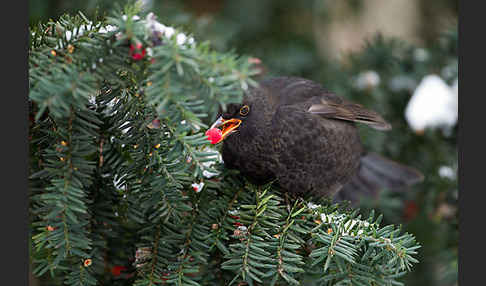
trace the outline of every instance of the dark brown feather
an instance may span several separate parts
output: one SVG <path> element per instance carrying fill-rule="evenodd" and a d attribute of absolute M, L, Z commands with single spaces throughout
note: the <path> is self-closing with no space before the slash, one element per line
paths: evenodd
<path fill-rule="evenodd" d="M 391 129 L 391 125 L 387 122 L 377 113 L 373 111 L 369 110 L 365 108 L 361 105 L 348 102 L 344 101 L 340 103 L 336 103 L 328 101 L 321 99 L 319 103 L 313 104 L 309 107 L 308 112 L 315 114 L 318 114 L 324 117 L 350 121 L 362 123 L 366 124 L 375 129 L 379 130 L 386 131 Z"/>

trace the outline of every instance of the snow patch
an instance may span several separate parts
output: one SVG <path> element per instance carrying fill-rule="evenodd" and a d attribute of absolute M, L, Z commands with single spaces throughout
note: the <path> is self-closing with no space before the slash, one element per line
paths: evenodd
<path fill-rule="evenodd" d="M 451 128 L 456 124 L 458 117 L 458 97 L 457 88 L 449 87 L 438 75 L 427 75 L 422 80 L 415 90 L 405 110 L 405 116 L 408 123 L 413 130 L 417 132 L 422 132 L 427 128 Z"/>

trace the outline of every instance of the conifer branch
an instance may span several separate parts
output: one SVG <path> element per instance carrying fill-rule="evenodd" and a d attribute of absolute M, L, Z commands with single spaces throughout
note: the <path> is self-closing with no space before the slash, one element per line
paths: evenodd
<path fill-rule="evenodd" d="M 247 183 L 241 175 L 224 169 L 218 160 L 216 150 L 211 150 L 202 129 L 221 107 L 241 99 L 247 88 L 257 84 L 252 78 L 256 71 L 246 57 L 211 51 L 207 43 L 198 43 L 191 37 L 161 25 L 151 13 L 141 18 L 136 7 L 128 6 L 122 11 L 117 11 L 102 22 L 94 23 L 81 14 L 75 17 L 67 16 L 33 28 L 29 54 L 29 99 L 32 103 L 33 126 L 30 131 L 33 162 L 30 168 L 33 255 L 36 275 L 43 275 L 49 271 L 69 285 L 109 285 L 105 265 L 135 268 L 129 275 L 136 285 L 154 285 L 162 283 L 182 285 L 211 285 L 218 281 L 224 284 L 243 283 L 250 285 L 306 285 L 307 281 L 323 285 L 346 284 L 361 285 L 365 284 L 384 285 L 397 284 L 400 276 L 412 270 L 419 245 L 413 236 L 392 225 L 380 228 L 381 217 L 362 220 L 360 216 L 325 202 L 316 207 L 306 200 L 285 198 L 276 186 L 257 187 Z M 202 185 L 192 189 L 194 181 Z M 205 171 L 217 174 L 209 177 Z"/>

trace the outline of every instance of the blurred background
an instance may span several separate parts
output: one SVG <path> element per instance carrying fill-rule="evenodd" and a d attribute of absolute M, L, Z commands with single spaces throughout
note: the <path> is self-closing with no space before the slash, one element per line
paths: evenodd
<path fill-rule="evenodd" d="M 424 173 L 425 181 L 406 193 L 390 193 L 385 190 L 377 199 L 364 199 L 359 206 L 364 215 L 372 208 L 385 215 L 384 223 L 401 224 L 405 231 L 415 234 L 422 247 L 419 251 L 419 264 L 403 278 L 404 285 L 457 286 L 458 250 L 457 114 L 458 84 L 458 0 L 395 0 L 299 0 L 246 0 L 242 1 L 218 0 L 143 0 L 145 10 L 154 12 L 160 22 L 194 35 L 198 42 L 209 40 L 213 48 L 220 51 L 233 51 L 260 59 L 262 76 L 277 75 L 301 76 L 322 83 L 327 89 L 379 112 L 393 125 L 393 131 L 381 132 L 361 127 L 363 141 L 367 148 L 395 160 L 415 167 Z M 76 13 L 81 10 L 88 18 L 105 16 L 118 3 L 122 5 L 127 1 L 99 0 L 70 1 L 54 0 L 29 0 L 29 25 L 57 18 L 64 13 Z"/>

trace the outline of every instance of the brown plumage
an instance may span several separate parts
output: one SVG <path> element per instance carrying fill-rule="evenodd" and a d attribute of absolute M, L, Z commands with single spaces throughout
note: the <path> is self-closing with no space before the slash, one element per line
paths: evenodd
<path fill-rule="evenodd" d="M 387 130 L 392 127 L 378 114 L 359 105 L 345 100 L 323 88 L 320 84 L 305 79 L 293 77 L 278 77 L 262 81 L 259 87 L 249 90 L 242 103 L 229 105 L 226 111 L 213 127 L 223 127 L 223 139 L 222 154 L 224 163 L 227 167 L 237 169 L 251 181 L 257 184 L 263 184 L 275 179 L 277 184 L 285 191 L 299 195 L 309 194 L 313 196 L 334 196 L 340 190 L 345 193 L 338 197 L 355 201 L 360 197 L 352 192 L 376 194 L 380 188 L 402 189 L 421 180 L 423 175 L 413 169 L 391 161 L 375 154 L 369 154 L 363 149 L 355 123 L 363 123 L 379 130 Z"/>

